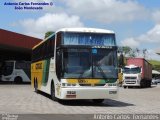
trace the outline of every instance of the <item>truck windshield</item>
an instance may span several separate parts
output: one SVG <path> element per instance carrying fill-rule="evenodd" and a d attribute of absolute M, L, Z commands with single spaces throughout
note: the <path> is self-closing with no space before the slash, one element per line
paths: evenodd
<path fill-rule="evenodd" d="M 136 74 L 141 72 L 141 68 L 140 67 L 130 68 L 125 67 L 123 70 L 123 73 L 130 74 Z"/>
<path fill-rule="evenodd" d="M 66 49 L 64 50 L 63 51 L 63 76 L 61 77 L 66 78 L 117 78 L 117 72 L 116 68 L 117 62 L 115 58 L 116 58 L 116 50 L 106 49 Z"/>

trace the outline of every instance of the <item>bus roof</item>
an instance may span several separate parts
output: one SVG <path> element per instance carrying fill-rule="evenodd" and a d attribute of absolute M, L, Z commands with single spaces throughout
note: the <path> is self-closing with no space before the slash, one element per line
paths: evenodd
<path fill-rule="evenodd" d="M 92 28 L 63 28 L 56 31 L 56 32 L 52 34 L 48 37 L 46 38 L 38 44 L 33 47 L 32 50 L 34 49 L 41 44 L 51 37 L 55 34 L 59 32 L 77 32 L 82 33 L 80 32 L 85 33 L 104 33 L 108 34 L 106 33 L 110 34 L 114 34 L 114 31 L 102 29 Z"/>
<path fill-rule="evenodd" d="M 109 30 L 102 29 L 92 28 L 63 28 L 61 29 L 60 29 L 56 32 L 62 32 L 60 31 L 65 32 L 81 32 L 86 33 L 84 32 L 89 33 L 115 33 L 113 31 Z"/>

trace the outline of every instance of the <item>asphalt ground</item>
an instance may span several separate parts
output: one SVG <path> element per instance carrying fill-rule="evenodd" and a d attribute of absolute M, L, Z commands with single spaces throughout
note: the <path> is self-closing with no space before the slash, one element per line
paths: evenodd
<path fill-rule="evenodd" d="M 0 114 L 4 116 L 7 114 L 19 115 L 19 119 L 20 118 L 32 119 L 27 117 L 32 117 L 35 119 L 37 118 L 41 120 L 40 118 L 44 118 L 46 120 L 50 119 L 48 118 L 53 118 L 53 116 L 57 115 L 57 120 L 59 115 L 61 118 L 63 115 L 66 120 L 68 116 L 71 120 L 71 116 L 75 115 L 85 116 L 86 114 L 88 115 L 84 118 L 90 119 L 94 118 L 95 113 L 96 114 L 108 114 L 106 115 L 113 114 L 160 114 L 160 85 L 154 85 L 150 88 L 131 88 L 125 89 L 121 87 L 119 89 L 119 94 L 118 98 L 114 100 L 108 99 L 107 99 L 101 104 L 96 104 L 94 103 L 90 100 L 80 100 L 62 101 L 56 102 L 52 101 L 49 95 L 42 92 L 38 94 L 34 92 L 31 88 L 30 84 L 23 84 L 19 85 L 11 84 L 1 84 L 0 87 Z M 74 119 L 76 116 L 73 117 L 73 118 Z M 79 119 L 79 117 L 76 118 Z"/>

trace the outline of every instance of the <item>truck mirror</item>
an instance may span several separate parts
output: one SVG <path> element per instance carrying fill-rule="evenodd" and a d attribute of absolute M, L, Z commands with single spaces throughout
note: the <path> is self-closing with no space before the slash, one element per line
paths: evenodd
<path fill-rule="evenodd" d="M 121 73 L 123 73 L 123 69 L 121 67 Z"/>

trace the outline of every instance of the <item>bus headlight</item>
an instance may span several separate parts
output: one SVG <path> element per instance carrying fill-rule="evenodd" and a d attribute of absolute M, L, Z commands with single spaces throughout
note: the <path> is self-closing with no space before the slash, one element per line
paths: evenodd
<path fill-rule="evenodd" d="M 114 87 L 118 86 L 117 83 L 108 83 L 104 86 L 109 87 Z"/>
<path fill-rule="evenodd" d="M 117 83 L 108 83 L 108 86 L 117 86 Z"/>

